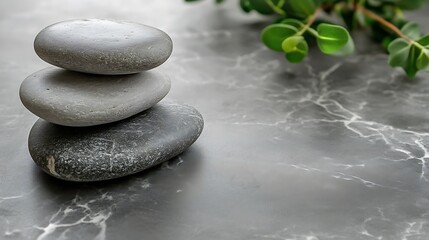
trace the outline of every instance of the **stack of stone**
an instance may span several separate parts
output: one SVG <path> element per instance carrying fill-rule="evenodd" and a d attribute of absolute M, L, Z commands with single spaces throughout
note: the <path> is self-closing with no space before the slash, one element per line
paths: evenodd
<path fill-rule="evenodd" d="M 40 118 L 32 128 L 29 137 L 29 152 L 36 164 L 49 174 L 55 177 L 72 181 L 95 181 L 111 179 L 136 173 L 167 160 L 179 154 L 189 147 L 199 136 L 203 128 L 203 118 L 196 109 L 167 100 L 160 102 L 170 90 L 170 80 L 164 75 L 154 70 L 148 71 L 164 63 L 169 57 L 172 51 L 172 42 L 169 36 L 159 29 L 136 23 L 92 19 L 60 22 L 43 29 L 36 37 L 34 45 L 36 53 L 45 61 L 55 66 L 38 71 L 25 79 L 20 87 L 20 98 L 25 107 Z"/>

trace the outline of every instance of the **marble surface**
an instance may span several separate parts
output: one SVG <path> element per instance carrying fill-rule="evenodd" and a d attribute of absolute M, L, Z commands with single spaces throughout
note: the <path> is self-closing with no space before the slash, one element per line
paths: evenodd
<path fill-rule="evenodd" d="M 259 31 L 270 20 L 255 15 L 247 16 L 239 12 L 234 1 L 220 7 L 214 7 L 212 1 L 186 5 L 180 0 L 161 1 L 151 0 L 104 0 L 39 0 L 7 0 L 0 3 L 0 239 L 187 239 L 242 239 L 351 240 L 370 239 L 427 240 L 429 232 L 429 74 L 423 74 L 414 81 L 407 81 L 400 71 L 393 71 L 386 65 L 386 57 L 374 46 L 361 40 L 359 54 L 345 59 L 326 57 L 313 50 L 312 57 L 300 65 L 286 64 L 281 55 L 268 50 L 258 41 Z M 194 106 L 202 113 L 206 122 L 203 134 L 188 151 L 168 163 L 123 179 L 93 184 L 68 183 L 52 178 L 38 169 L 30 158 L 27 147 L 28 133 L 36 118 L 20 104 L 18 94 L 19 86 L 24 77 L 48 65 L 37 57 L 32 48 L 33 39 L 40 30 L 53 22 L 77 18 L 108 18 L 139 22 L 157 27 L 169 33 L 175 45 L 171 58 L 159 68 L 171 75 L 172 87 L 170 97 Z M 423 23 L 428 21 L 427 8 L 412 17 Z"/>

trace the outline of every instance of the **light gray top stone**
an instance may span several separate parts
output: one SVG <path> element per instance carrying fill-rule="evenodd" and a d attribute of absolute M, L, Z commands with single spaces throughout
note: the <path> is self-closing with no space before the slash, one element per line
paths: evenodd
<path fill-rule="evenodd" d="M 152 27 L 137 23 L 114 21 L 98 19 L 85 19 L 83 20 L 71 20 L 57 23 L 47 27 L 40 32 L 36 37 L 34 43 L 34 48 L 38 56 L 48 63 L 65 69 L 88 73 L 112 75 L 136 73 L 154 68 L 165 62 L 171 54 L 172 50 L 172 40 L 166 33 L 158 29 Z"/>

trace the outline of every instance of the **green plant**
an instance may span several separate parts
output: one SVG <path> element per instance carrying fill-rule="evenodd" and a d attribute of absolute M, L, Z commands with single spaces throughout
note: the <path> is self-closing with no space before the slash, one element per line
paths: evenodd
<path fill-rule="evenodd" d="M 429 35 L 423 35 L 417 23 L 408 21 L 402 13 L 407 10 L 414 10 L 420 8 L 427 0 L 239 0 L 242 10 L 248 13 L 254 11 L 264 15 L 273 15 L 277 16 L 275 21 L 264 29 L 261 34 L 261 40 L 270 49 L 284 53 L 287 60 L 293 63 L 299 63 L 308 55 L 311 38 L 316 39 L 317 45 L 322 52 L 329 55 L 342 56 L 354 53 L 354 43 L 348 31 L 360 28 L 366 28 L 371 31 L 373 39 L 383 45 L 389 53 L 389 64 L 393 67 L 401 67 L 411 79 L 420 71 L 429 71 Z M 338 15 L 343 21 L 345 27 L 319 19 L 323 16 L 329 16 Z M 225 0 L 214 0 L 219 4 Z M 199 0 L 184 0 L 190 2 Z"/>

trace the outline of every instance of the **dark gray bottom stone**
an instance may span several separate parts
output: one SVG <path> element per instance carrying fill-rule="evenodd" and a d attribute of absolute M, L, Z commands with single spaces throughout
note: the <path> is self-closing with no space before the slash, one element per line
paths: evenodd
<path fill-rule="evenodd" d="M 163 101 L 152 108 L 132 117 L 119 122 L 98 126 L 78 128 L 62 126 L 50 123 L 40 118 L 32 128 L 29 137 L 29 151 L 36 164 L 47 173 L 58 178 L 71 181 L 95 181 L 106 180 L 125 176 L 136 173 L 163 162 L 181 153 L 194 143 L 202 131 L 204 123 L 201 114 L 194 108 L 169 101 Z"/>

